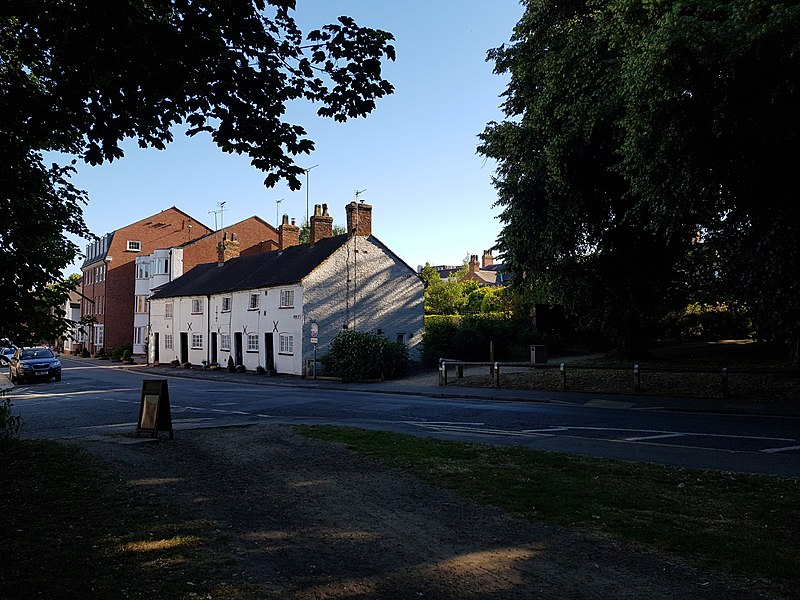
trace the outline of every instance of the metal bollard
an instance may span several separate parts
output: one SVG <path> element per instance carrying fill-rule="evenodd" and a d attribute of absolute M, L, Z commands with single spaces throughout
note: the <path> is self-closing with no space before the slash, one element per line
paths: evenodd
<path fill-rule="evenodd" d="M 500 372 L 499 363 L 495 362 L 494 365 L 494 370 L 495 376 L 494 374 L 495 387 L 498 388 L 500 387 Z"/>
<path fill-rule="evenodd" d="M 561 382 L 561 389 L 562 391 L 566 391 L 567 386 L 566 379 L 566 373 L 565 364 L 563 361 L 561 364 L 560 362 Z"/>
<path fill-rule="evenodd" d="M 722 368 L 721 374 L 722 384 L 722 399 L 730 399 L 730 392 L 729 383 L 728 372 L 727 368 Z"/>
<path fill-rule="evenodd" d="M 641 391 L 640 366 L 636 363 L 633 368 L 634 370 L 634 389 L 635 393 L 640 393 Z"/>

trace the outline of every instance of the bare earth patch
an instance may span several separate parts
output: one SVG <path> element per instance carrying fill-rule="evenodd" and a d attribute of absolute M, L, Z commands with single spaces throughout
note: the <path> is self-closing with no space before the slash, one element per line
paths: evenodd
<path fill-rule="evenodd" d="M 252 584 L 251 598 L 286 598 L 302 600 L 370 598 L 415 598 L 680 599 L 750 599 L 758 596 L 717 575 L 701 573 L 653 554 L 635 551 L 613 542 L 512 518 L 494 508 L 481 506 L 353 453 L 339 445 L 303 437 L 286 427 L 255 427 L 178 431 L 175 439 L 133 445 L 93 441 L 82 442 L 91 453 L 109 462 L 120 476 L 178 508 L 187 518 L 208 519 L 228 535 L 233 551 L 235 583 Z"/>

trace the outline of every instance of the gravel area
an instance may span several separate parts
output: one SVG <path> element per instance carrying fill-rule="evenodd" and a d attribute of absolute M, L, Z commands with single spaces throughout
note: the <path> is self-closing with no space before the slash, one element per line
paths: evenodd
<path fill-rule="evenodd" d="M 174 506 L 188 518 L 210 519 L 231 538 L 237 576 L 258 588 L 253 597 L 306 600 L 374 598 L 546 599 L 751 599 L 759 596 L 718 575 L 703 573 L 650 553 L 635 551 L 613 542 L 513 518 L 492 507 L 484 507 L 351 452 L 341 445 L 306 438 L 285 427 L 258 426 L 241 428 L 200 429 L 176 432 L 175 439 L 131 444 L 108 441 L 83 441 L 82 446 L 108 463 L 122 476 Z"/>

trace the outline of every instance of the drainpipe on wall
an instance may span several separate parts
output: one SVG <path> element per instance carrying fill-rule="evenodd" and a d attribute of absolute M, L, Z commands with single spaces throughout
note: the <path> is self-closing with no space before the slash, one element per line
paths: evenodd
<path fill-rule="evenodd" d="M 211 326 L 210 321 L 211 314 L 210 313 L 210 293 L 207 297 L 207 311 L 206 315 L 207 325 L 207 333 L 205 345 L 206 345 L 206 364 L 210 367 L 210 330 Z"/>

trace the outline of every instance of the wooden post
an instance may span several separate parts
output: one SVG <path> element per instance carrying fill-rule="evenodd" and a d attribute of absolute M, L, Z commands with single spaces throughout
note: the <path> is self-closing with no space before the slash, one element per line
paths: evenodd
<path fill-rule="evenodd" d="M 640 393 L 641 391 L 640 368 L 638 364 L 635 364 L 633 368 L 634 372 L 634 389 L 635 393 Z"/>
<path fill-rule="evenodd" d="M 490 364 L 489 371 L 490 377 L 494 377 L 494 365 L 493 367 L 495 361 L 494 356 L 494 343 L 492 339 L 489 344 L 489 360 Z"/>
<path fill-rule="evenodd" d="M 560 362 L 561 382 L 561 389 L 562 391 L 566 391 L 567 386 L 566 379 L 566 373 L 565 364 L 563 361 L 561 364 Z"/>
<path fill-rule="evenodd" d="M 722 368 L 721 374 L 722 386 L 722 399 L 729 399 L 730 397 L 729 381 L 728 376 L 728 372 L 727 368 Z"/>

